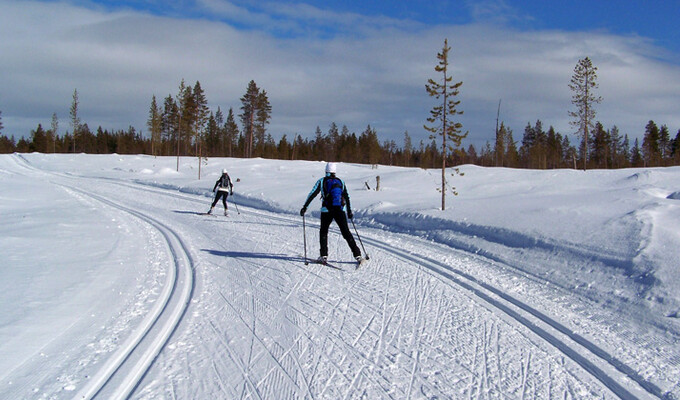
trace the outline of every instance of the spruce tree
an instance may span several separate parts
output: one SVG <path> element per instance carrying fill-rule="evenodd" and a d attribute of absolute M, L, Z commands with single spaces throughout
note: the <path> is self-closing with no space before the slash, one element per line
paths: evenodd
<path fill-rule="evenodd" d="M 427 120 L 432 126 L 423 125 L 425 129 L 433 134 L 429 138 L 434 139 L 438 135 L 442 137 L 442 180 L 441 184 L 442 204 L 442 212 L 446 207 L 446 193 L 447 189 L 446 170 L 447 150 L 452 152 L 459 148 L 463 139 L 467 136 L 468 133 L 462 134 L 462 124 L 453 120 L 455 116 L 463 114 L 463 112 L 457 109 L 460 103 L 456 98 L 459 94 L 459 89 L 464 82 L 450 83 L 454 80 L 449 71 L 449 52 L 452 48 L 448 46 L 448 40 L 445 39 L 444 46 L 441 53 L 437 54 L 438 63 L 435 67 L 435 71 L 442 74 L 442 78 L 439 82 L 433 79 L 429 79 L 426 85 L 426 90 L 428 94 L 441 102 L 430 111 L 430 116 Z M 455 188 L 452 188 L 455 195 Z M 450 144 L 446 142 L 449 140 Z"/>

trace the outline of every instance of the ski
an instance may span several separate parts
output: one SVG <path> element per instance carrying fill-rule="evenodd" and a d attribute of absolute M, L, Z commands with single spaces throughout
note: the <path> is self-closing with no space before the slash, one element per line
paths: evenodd
<path fill-rule="evenodd" d="M 342 270 L 342 268 L 332 263 L 327 262 L 323 262 L 317 259 L 312 260 L 308 259 L 306 261 L 305 259 L 305 264 L 310 264 L 308 263 L 322 265 L 335 269 L 340 270 Z"/>
<path fill-rule="evenodd" d="M 343 269 L 334 264 L 330 263 L 326 261 L 326 262 L 317 261 L 315 262 L 321 265 L 327 266 L 331 268 L 338 269 L 336 270 L 341 270 Z"/>

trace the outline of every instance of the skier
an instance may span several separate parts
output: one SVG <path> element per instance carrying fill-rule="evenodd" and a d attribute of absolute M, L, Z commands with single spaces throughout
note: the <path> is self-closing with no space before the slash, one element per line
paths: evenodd
<path fill-rule="evenodd" d="M 343 237 L 347 242 L 352 252 L 355 259 L 359 264 L 363 261 L 361 253 L 349 229 L 345 212 L 346 209 L 348 219 L 353 219 L 353 214 L 351 210 L 350 199 L 344 181 L 336 176 L 337 164 L 330 162 L 325 167 L 326 176 L 318 180 L 313 187 L 306 200 L 304 205 L 300 211 L 301 217 L 306 213 L 307 207 L 314 198 L 320 193 L 322 204 L 320 222 L 320 255 L 318 262 L 324 264 L 327 262 L 328 250 L 328 232 L 331 222 L 335 220 L 341 232 Z"/>
<path fill-rule="evenodd" d="M 210 209 L 206 214 L 211 214 L 215 206 L 221 197 L 224 207 L 224 214 L 226 217 L 228 208 L 227 205 L 227 199 L 228 195 L 233 195 L 233 185 L 229 176 L 226 169 L 223 169 L 221 177 L 217 180 L 212 191 L 217 193 L 216 194 L 213 202 Z"/>

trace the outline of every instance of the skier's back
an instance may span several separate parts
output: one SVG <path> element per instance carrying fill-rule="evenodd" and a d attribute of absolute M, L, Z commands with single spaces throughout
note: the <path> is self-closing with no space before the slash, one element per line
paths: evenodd
<path fill-rule="evenodd" d="M 347 242 L 355 259 L 361 261 L 361 252 L 358 247 L 347 224 L 347 217 L 352 220 L 353 216 L 350 204 L 350 198 L 343 180 L 336 176 L 337 166 L 335 163 L 327 163 L 326 168 L 326 176 L 318 180 L 313 187 L 306 200 L 304 205 L 300 211 L 300 215 L 304 216 L 308 206 L 313 199 L 320 193 L 322 202 L 320 223 L 320 256 L 319 261 L 325 263 L 328 255 L 328 232 L 331 222 L 335 220 L 340 230 L 343 237 Z"/>

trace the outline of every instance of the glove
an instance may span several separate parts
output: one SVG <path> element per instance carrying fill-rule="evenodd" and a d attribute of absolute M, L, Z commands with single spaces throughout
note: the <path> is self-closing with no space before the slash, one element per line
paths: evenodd
<path fill-rule="evenodd" d="M 306 207 L 302 207 L 300 211 L 300 215 L 303 216 L 304 216 L 304 213 L 305 215 L 307 209 Z"/>
<path fill-rule="evenodd" d="M 353 212 L 350 210 L 348 210 L 347 213 L 347 215 L 349 219 L 353 219 Z"/>
<path fill-rule="evenodd" d="M 230 190 L 230 196 L 233 196 L 233 190 Z"/>

